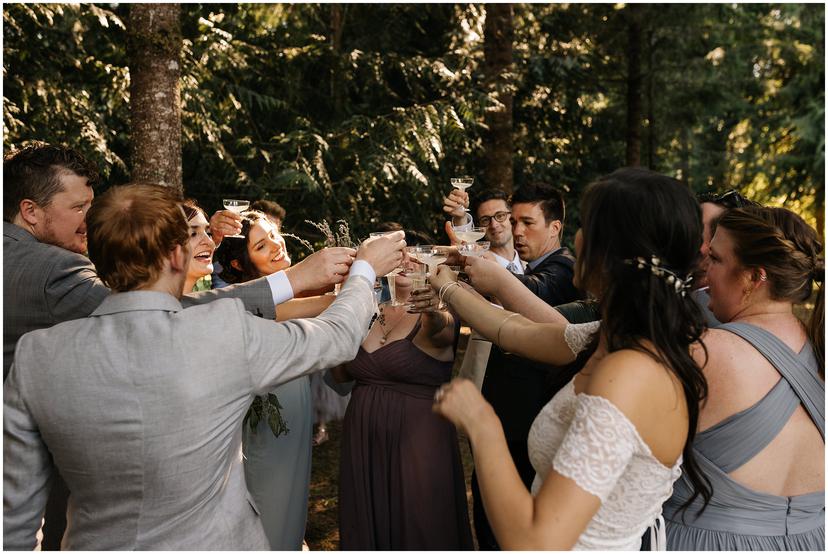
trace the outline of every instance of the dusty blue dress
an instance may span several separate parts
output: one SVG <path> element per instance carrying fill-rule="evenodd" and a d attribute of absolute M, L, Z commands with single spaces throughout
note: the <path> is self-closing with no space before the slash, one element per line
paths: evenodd
<path fill-rule="evenodd" d="M 281 412 L 289 431 L 286 435 L 275 437 L 266 421 L 260 421 L 255 431 L 251 430 L 247 421 L 243 427 L 243 440 L 242 444 L 245 476 L 247 487 L 258 508 L 264 530 L 272 550 L 301 550 L 306 526 L 311 466 L 312 409 L 309 376 L 303 376 L 279 386 L 269 392 L 277 395 L 282 408 Z M 222 282 L 213 275 L 214 288 L 222 288 Z"/>
<path fill-rule="evenodd" d="M 712 482 L 713 496 L 705 511 L 697 517 L 696 512 L 703 502 L 698 496 L 684 514 L 678 509 L 692 494 L 692 487 L 684 474 L 674 485 L 674 494 L 664 505 L 668 550 L 824 550 L 825 542 L 824 527 L 824 491 L 789 497 L 771 495 L 751 490 L 732 479 L 727 475 L 751 459 L 768 445 L 782 429 L 798 406 L 802 405 L 824 438 L 824 383 L 818 375 L 816 359 L 810 343 L 797 355 L 774 335 L 760 328 L 742 323 L 729 323 L 718 327 L 736 334 L 749 342 L 773 364 L 782 378 L 765 397 L 751 407 L 730 417 L 697 435 L 694 445 L 695 454 L 701 470 Z"/>
<path fill-rule="evenodd" d="M 248 489 L 259 508 L 262 523 L 272 550 L 301 550 L 305 531 L 311 468 L 312 424 L 310 381 L 308 376 L 302 376 L 270 391 L 276 394 L 282 407 L 282 415 L 289 429 L 288 434 L 275 437 L 266 421 L 260 421 L 254 433 L 246 422 L 243 432 L 244 471 Z"/>

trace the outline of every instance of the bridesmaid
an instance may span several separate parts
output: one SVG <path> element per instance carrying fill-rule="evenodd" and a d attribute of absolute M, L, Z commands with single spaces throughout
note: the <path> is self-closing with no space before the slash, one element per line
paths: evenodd
<path fill-rule="evenodd" d="M 339 504 L 341 550 L 469 550 L 473 548 L 468 515 L 463 472 L 455 428 L 449 423 L 431 412 L 432 400 L 437 388 L 451 378 L 459 324 L 449 311 L 436 311 L 437 300 L 431 289 L 419 289 L 412 297 L 420 310 L 383 305 L 354 361 L 331 371 L 338 382 L 355 381 L 343 425 Z M 396 296 L 405 299 L 412 290 L 413 280 L 400 273 L 396 278 Z M 412 243 L 412 233 L 406 232 L 407 241 Z"/>
<path fill-rule="evenodd" d="M 726 211 L 719 219 L 709 250 L 710 262 L 707 273 L 710 289 L 710 308 L 717 319 L 727 323 L 709 331 L 703 339 L 708 351 L 696 353 L 710 385 L 709 395 L 700 412 L 699 431 L 693 448 L 703 473 L 713 486 L 707 507 L 694 486 L 683 476 L 675 485 L 673 494 L 663 507 L 667 525 L 667 545 L 669 550 L 825 550 L 824 439 L 824 291 L 819 287 L 811 322 L 807 327 L 794 315 L 793 304 L 808 300 L 816 283 L 824 281 L 824 266 L 818 234 L 794 213 L 783 208 L 748 207 Z"/>
<path fill-rule="evenodd" d="M 265 416 L 252 430 L 248 421 L 244 423 L 243 438 L 244 467 L 248 490 L 259 508 L 264 529 L 273 550 L 301 550 L 306 524 L 311 466 L 311 449 L 312 419 L 309 377 L 304 376 L 275 388 L 271 393 L 276 395 L 281 406 L 281 416 L 289 432 L 275 436 Z M 225 237 L 216 253 L 223 269 L 220 277 L 229 284 L 240 283 L 285 269 L 292 264 L 283 239 L 272 222 L 262 212 L 250 211 L 242 214 L 242 238 Z M 333 301 L 333 296 L 296 299 L 277 307 L 277 320 L 316 316 Z"/>

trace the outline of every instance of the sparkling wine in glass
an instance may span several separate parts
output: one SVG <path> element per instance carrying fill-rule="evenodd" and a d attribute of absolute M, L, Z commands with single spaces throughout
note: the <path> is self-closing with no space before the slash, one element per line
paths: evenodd
<path fill-rule="evenodd" d="M 462 176 L 460 177 L 455 177 L 450 179 L 451 185 L 458 190 L 463 191 L 472 186 L 475 178 L 468 176 Z M 464 208 L 465 213 L 470 211 L 468 208 Z"/>
<path fill-rule="evenodd" d="M 465 244 L 460 247 L 460 253 L 466 256 L 473 256 L 476 258 L 482 257 L 483 253 L 489 250 L 490 241 L 484 240 L 485 241 L 472 242 Z"/>
<path fill-rule="evenodd" d="M 458 239 L 460 239 L 464 243 L 473 243 L 478 241 L 485 236 L 485 228 L 481 227 L 471 227 L 470 229 L 464 230 L 459 230 L 455 229 L 454 232 Z"/>
<path fill-rule="evenodd" d="M 240 214 L 249 208 L 250 203 L 248 200 L 232 199 L 223 199 L 223 205 L 225 208 L 238 214 Z M 244 234 L 236 234 L 234 235 L 226 235 L 229 237 L 244 238 Z"/>
<path fill-rule="evenodd" d="M 418 259 L 423 263 L 425 263 L 428 267 L 429 274 L 433 273 L 438 265 L 446 261 L 447 255 L 440 251 L 434 248 L 432 248 L 422 252 L 418 255 Z"/>

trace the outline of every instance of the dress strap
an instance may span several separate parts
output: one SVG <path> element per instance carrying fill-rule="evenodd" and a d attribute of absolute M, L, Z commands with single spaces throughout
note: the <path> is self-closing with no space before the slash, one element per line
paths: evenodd
<path fill-rule="evenodd" d="M 418 318 L 413 328 L 405 338 L 404 340 L 412 341 L 416 335 L 419 331 L 422 325 L 422 314 L 419 314 Z"/>
<path fill-rule="evenodd" d="M 692 447 L 713 462 L 725 473 L 732 472 L 749 461 L 772 441 L 786 424 L 801 402 L 785 379 L 781 379 L 762 399 L 752 406 L 731 416 L 711 427 L 697 434 Z"/>
<path fill-rule="evenodd" d="M 824 383 L 820 378 L 816 369 L 805 366 L 796 354 L 783 342 L 773 334 L 759 327 L 745 323 L 723 323 L 719 328 L 733 333 L 747 341 L 765 357 L 788 383 L 817 427 L 824 440 L 825 426 L 825 388 Z"/>

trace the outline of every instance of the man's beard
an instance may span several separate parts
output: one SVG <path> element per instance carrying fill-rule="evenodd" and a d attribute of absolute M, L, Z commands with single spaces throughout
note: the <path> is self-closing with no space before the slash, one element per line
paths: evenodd
<path fill-rule="evenodd" d="M 68 242 L 68 243 L 59 239 L 52 225 L 52 219 L 47 216 L 44 225 L 43 231 L 38 239 L 41 242 L 57 246 L 75 253 L 86 255 L 88 250 L 86 240 L 80 247 L 76 241 Z"/>
<path fill-rule="evenodd" d="M 511 236 L 506 237 L 499 241 L 493 240 L 492 237 L 487 236 L 485 240 L 490 240 L 490 248 L 502 248 L 508 245 L 513 241 Z"/>

